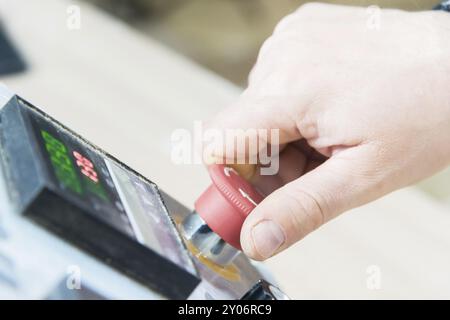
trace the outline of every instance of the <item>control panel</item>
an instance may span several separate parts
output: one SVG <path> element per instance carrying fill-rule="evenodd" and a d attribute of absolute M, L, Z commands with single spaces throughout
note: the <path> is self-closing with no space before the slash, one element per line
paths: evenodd
<path fill-rule="evenodd" d="M 195 224 L 191 211 L 162 191 L 152 182 L 80 136 L 20 97 L 12 94 L 2 88 L 0 94 L 3 101 L 0 111 L 0 160 L 2 169 L 0 179 L 0 296 L 7 298 L 44 298 L 53 299 L 66 298 L 83 299 L 87 298 L 200 299 L 239 299 L 267 274 L 237 250 L 239 245 L 222 242 L 232 249 L 232 259 L 221 261 L 207 255 L 198 245 L 198 241 L 182 230 L 184 225 Z M 200 211 L 211 222 L 211 217 L 207 216 L 205 203 Z M 221 167 L 224 174 L 236 174 Z M 81 277 L 81 285 L 77 285 L 77 276 Z M 218 209 L 211 205 L 211 210 Z"/>

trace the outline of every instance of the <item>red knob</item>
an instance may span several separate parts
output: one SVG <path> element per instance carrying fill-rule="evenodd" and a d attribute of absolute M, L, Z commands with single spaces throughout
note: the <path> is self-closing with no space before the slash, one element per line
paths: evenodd
<path fill-rule="evenodd" d="M 221 237 L 225 241 L 237 249 L 241 250 L 240 239 L 240 232 L 245 219 L 256 206 L 259 203 L 263 200 L 263 196 L 247 181 L 243 178 L 233 169 L 224 165 L 215 164 L 208 167 L 212 183 L 195 202 L 195 210 L 211 229 Z"/>

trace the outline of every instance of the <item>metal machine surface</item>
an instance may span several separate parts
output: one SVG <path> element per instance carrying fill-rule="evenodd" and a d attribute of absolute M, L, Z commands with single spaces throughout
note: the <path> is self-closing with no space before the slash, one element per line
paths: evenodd
<path fill-rule="evenodd" d="M 102 150 L 91 144 L 23 99 L 11 93 L 5 88 L 0 88 L 0 147 L 2 169 L 0 175 L 0 298 L 65 299 L 128 298 L 149 299 L 171 298 L 176 299 L 239 299 L 264 277 L 259 269 L 241 253 L 226 266 L 218 264 L 202 255 L 195 246 L 180 236 L 178 227 L 192 212 L 156 187 L 157 186 Z"/>

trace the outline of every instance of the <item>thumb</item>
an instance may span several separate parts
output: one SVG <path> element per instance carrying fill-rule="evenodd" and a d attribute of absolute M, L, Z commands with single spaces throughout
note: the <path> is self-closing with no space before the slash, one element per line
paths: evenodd
<path fill-rule="evenodd" d="M 321 165 L 308 173 L 276 190 L 260 203 L 247 218 L 241 231 L 241 244 L 244 252 L 250 257 L 256 260 L 264 260 L 294 244 L 326 222 L 344 211 L 370 201 L 375 195 L 371 194 L 372 187 L 375 179 L 370 179 L 370 171 L 367 171 L 365 163 L 356 152 L 352 155 L 358 157 L 339 156 L 347 151 L 342 151 L 336 156 L 329 159 Z M 348 148 L 349 154 L 353 153 Z"/>

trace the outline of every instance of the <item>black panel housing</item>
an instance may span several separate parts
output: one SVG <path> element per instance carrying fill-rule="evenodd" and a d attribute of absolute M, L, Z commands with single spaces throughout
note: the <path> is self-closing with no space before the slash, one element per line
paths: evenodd
<path fill-rule="evenodd" d="M 111 224 L 106 223 L 90 212 L 91 208 L 80 201 L 76 201 L 56 184 L 46 164 L 30 123 L 30 116 L 42 117 L 46 121 L 53 124 L 65 133 L 83 139 L 28 103 L 14 96 L 0 112 L 0 135 L 4 168 L 8 181 L 11 196 L 19 212 L 56 234 L 91 254 L 105 263 L 117 269 L 166 297 L 172 299 L 186 299 L 199 283 L 200 279 L 136 240 Z M 136 173 L 99 149 L 89 144 L 89 146 L 98 151 L 99 155 L 113 160 L 134 174 Z"/>

